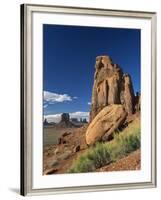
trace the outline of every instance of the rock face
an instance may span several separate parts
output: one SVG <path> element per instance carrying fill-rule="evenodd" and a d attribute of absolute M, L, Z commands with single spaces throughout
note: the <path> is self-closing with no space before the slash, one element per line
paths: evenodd
<path fill-rule="evenodd" d="M 133 114 L 134 112 L 134 101 L 135 101 L 133 88 L 131 79 L 130 75 L 126 74 L 124 74 L 123 77 L 123 88 L 122 92 L 123 96 L 122 98 L 123 100 L 122 104 L 124 105 L 126 110 L 128 113 L 129 114 Z"/>
<path fill-rule="evenodd" d="M 98 113 L 106 106 L 113 104 L 122 104 L 125 108 L 128 114 L 132 114 L 134 111 L 134 94 L 133 87 L 130 75 L 126 74 L 123 74 L 122 70 L 121 69 L 117 64 L 113 64 L 112 59 L 108 56 L 98 56 L 96 58 L 95 71 L 93 88 L 92 95 L 92 100 L 90 116 L 90 123 Z"/>
<path fill-rule="evenodd" d="M 124 108 L 121 104 L 113 104 L 103 108 L 96 116 L 90 124 L 86 132 L 86 143 L 89 145 L 91 145 L 101 140 L 107 140 L 111 139 L 113 132 L 119 128 L 123 123 L 126 118 L 127 114 L 127 113 Z"/>
<path fill-rule="evenodd" d="M 131 78 L 129 74 L 124 74 L 122 70 L 118 65 L 113 63 L 112 59 L 108 56 L 97 56 L 96 59 L 95 69 L 94 80 L 92 95 L 92 99 L 90 115 L 90 123 L 88 128 L 86 132 L 86 142 L 89 146 L 100 140 L 105 141 L 112 139 L 112 135 L 118 128 L 122 126 L 127 116 L 131 116 L 136 111 L 140 109 L 140 98 L 138 97 L 136 98 L 134 94 L 133 86 Z M 135 106 L 137 102 L 137 107 Z"/>
<path fill-rule="evenodd" d="M 136 111 L 140 111 L 141 107 L 141 96 L 137 91 L 135 98 L 135 109 Z"/>

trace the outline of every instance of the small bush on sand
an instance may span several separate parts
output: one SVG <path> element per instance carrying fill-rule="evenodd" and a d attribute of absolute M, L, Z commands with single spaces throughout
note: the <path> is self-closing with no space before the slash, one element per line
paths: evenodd
<path fill-rule="evenodd" d="M 107 164 L 110 162 L 111 162 L 110 152 L 107 146 L 104 146 L 106 145 L 102 143 L 98 143 L 94 146 L 96 147 L 90 147 L 90 149 L 82 155 L 79 158 L 75 163 L 71 169 L 69 171 L 70 173 L 79 172 L 88 172 L 93 171 L 98 168 Z"/>

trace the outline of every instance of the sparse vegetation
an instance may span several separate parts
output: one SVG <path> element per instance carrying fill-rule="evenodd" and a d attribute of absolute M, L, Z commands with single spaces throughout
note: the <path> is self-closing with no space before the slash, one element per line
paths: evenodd
<path fill-rule="evenodd" d="M 68 172 L 71 173 L 90 172 L 94 171 L 99 168 L 109 164 L 109 163 L 113 162 L 122 157 L 127 155 L 132 152 L 140 148 L 141 143 L 140 134 L 140 123 L 139 121 L 135 121 L 127 127 L 127 128 L 120 132 L 114 133 L 114 138 L 111 142 L 101 143 L 97 143 L 95 146 L 91 147 L 75 161 L 71 167 Z"/>

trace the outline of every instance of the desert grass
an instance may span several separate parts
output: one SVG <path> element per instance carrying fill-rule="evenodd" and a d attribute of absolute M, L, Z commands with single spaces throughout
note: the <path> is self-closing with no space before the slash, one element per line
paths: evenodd
<path fill-rule="evenodd" d="M 107 142 L 103 143 L 103 142 L 96 143 L 96 145 L 91 147 L 76 160 L 74 162 L 68 172 L 71 173 L 91 172 L 95 170 L 119 159 L 140 148 L 141 144 L 140 128 L 140 124 L 139 120 L 137 120 L 130 124 L 129 124 L 127 128 L 120 132 L 118 132 L 118 131 L 114 133 L 114 138 L 111 142 Z"/>

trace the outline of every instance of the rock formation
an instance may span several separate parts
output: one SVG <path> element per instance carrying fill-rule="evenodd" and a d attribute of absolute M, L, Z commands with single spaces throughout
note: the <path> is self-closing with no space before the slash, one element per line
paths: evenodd
<path fill-rule="evenodd" d="M 70 121 L 70 117 L 69 113 L 63 113 L 61 116 L 61 122 L 69 122 Z"/>
<path fill-rule="evenodd" d="M 141 104 L 140 106 L 141 102 L 141 96 L 137 91 L 135 98 L 135 110 L 139 112 L 141 108 Z"/>
<path fill-rule="evenodd" d="M 123 124 L 127 117 L 130 118 L 134 112 L 140 109 L 140 97 L 136 98 L 134 94 L 133 86 L 131 78 L 129 74 L 124 74 L 122 70 L 118 65 L 113 63 L 112 59 L 108 56 L 97 56 L 96 59 L 95 69 L 94 80 L 92 95 L 92 99 L 90 115 L 90 123 L 88 128 L 86 132 L 86 144 L 91 145 L 99 141 L 107 141 L 112 139 L 114 132 L 119 128 L 123 127 Z M 137 102 L 137 107 L 135 106 Z"/>
<path fill-rule="evenodd" d="M 90 123 L 98 113 L 106 106 L 113 104 L 122 104 L 125 108 L 128 114 L 133 114 L 134 110 L 134 94 L 133 87 L 130 75 L 126 74 L 123 74 L 122 70 L 121 69 L 118 65 L 113 63 L 111 58 L 108 56 L 97 56 L 96 59 L 95 69 L 94 80 L 92 95 L 92 100 L 90 116 Z"/>
<path fill-rule="evenodd" d="M 123 104 L 128 114 L 133 114 L 134 112 L 134 100 L 135 102 L 133 87 L 130 75 L 126 74 L 123 75 L 122 88 L 122 92 L 121 90 L 122 94 L 121 92 L 122 98 L 121 96 L 122 101 L 121 103 Z"/>
<path fill-rule="evenodd" d="M 126 118 L 127 114 L 124 108 L 121 104 L 115 104 L 104 107 L 100 112 L 99 112 L 90 124 L 86 132 L 86 143 L 89 145 L 91 145 L 98 141 L 102 140 L 104 141 L 112 139 L 113 132 L 119 128 L 123 123 Z"/>
<path fill-rule="evenodd" d="M 43 124 L 45 126 L 49 125 L 49 124 L 46 118 L 45 117 Z"/>
<path fill-rule="evenodd" d="M 70 127 L 74 127 L 74 125 L 71 121 L 70 123 L 70 117 L 69 113 L 62 113 L 60 122 L 57 124 L 55 125 L 58 127 L 65 128 Z"/>

